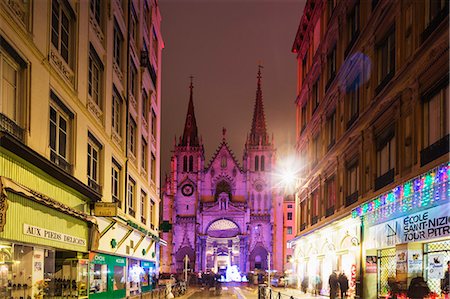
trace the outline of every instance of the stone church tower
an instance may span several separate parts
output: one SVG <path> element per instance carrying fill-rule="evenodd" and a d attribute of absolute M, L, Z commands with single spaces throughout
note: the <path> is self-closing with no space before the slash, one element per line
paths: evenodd
<path fill-rule="evenodd" d="M 226 132 L 224 128 L 222 141 L 210 161 L 205 165 L 204 147 L 198 133 L 193 100 L 193 84 L 190 85 L 190 96 L 183 135 L 174 146 L 174 153 L 171 160 L 171 172 L 166 181 L 163 191 L 163 214 L 162 237 L 169 244 L 161 250 L 161 272 L 178 272 L 183 270 L 185 256 L 189 256 L 189 268 L 198 271 L 212 270 L 216 272 L 225 271 L 228 266 L 237 266 L 242 274 L 255 269 L 268 269 L 267 256 L 272 255 L 271 268 L 281 271 L 283 258 L 282 253 L 282 232 L 283 228 L 282 197 L 276 195 L 272 186 L 271 172 L 274 167 L 276 152 L 273 141 L 267 132 L 261 86 L 261 66 L 258 71 L 256 96 L 251 129 L 246 141 L 242 166 L 237 161 L 226 140 Z"/>

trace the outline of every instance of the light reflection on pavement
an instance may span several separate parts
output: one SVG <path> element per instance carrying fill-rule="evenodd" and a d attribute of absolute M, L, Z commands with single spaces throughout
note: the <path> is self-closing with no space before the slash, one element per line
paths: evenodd
<path fill-rule="evenodd" d="M 214 289 L 206 287 L 198 288 L 200 289 L 189 297 L 189 299 L 204 298 L 208 298 L 215 299 L 213 298 L 246 299 L 257 299 L 257 287 L 242 283 L 222 283 L 222 290 L 220 295 L 216 295 Z"/>

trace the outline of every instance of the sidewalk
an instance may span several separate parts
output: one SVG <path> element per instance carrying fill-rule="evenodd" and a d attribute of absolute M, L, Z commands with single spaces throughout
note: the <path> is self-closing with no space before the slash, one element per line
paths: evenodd
<path fill-rule="evenodd" d="M 192 295 L 200 290 L 198 287 L 189 287 L 186 293 L 186 294 L 183 295 L 179 297 L 175 297 L 178 299 L 186 299 L 190 297 Z"/>
<path fill-rule="evenodd" d="M 300 289 L 288 288 L 282 288 L 272 287 L 273 297 L 273 298 L 277 299 L 276 294 L 277 296 L 279 291 L 280 292 L 282 296 L 282 298 L 286 298 L 292 296 L 296 299 L 329 299 L 329 297 L 328 296 L 324 296 L 318 295 L 316 296 L 309 293 L 302 293 Z"/>

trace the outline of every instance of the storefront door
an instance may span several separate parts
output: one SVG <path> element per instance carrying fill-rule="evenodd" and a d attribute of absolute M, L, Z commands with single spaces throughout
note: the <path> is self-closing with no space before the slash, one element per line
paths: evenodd
<path fill-rule="evenodd" d="M 102 299 L 120 299 L 126 297 L 126 258 L 91 252 L 90 255 L 90 269 L 89 298 Z"/>

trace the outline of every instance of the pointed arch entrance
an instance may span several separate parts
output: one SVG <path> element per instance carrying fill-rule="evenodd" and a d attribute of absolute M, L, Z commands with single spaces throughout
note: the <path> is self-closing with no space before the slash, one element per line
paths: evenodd
<path fill-rule="evenodd" d="M 268 268 L 268 263 L 267 259 L 268 255 L 268 251 L 261 245 L 257 245 L 252 251 L 250 254 L 249 263 L 250 261 L 250 269 L 253 270 L 257 269 L 262 270 L 267 270 Z"/>

